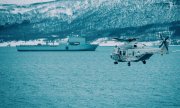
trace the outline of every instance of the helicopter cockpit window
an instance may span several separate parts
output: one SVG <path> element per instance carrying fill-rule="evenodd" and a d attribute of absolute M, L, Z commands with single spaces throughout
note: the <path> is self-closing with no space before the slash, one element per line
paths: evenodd
<path fill-rule="evenodd" d="M 126 51 L 123 51 L 123 55 L 126 55 Z"/>
<path fill-rule="evenodd" d="M 122 52 L 122 51 L 120 51 L 119 53 L 121 56 Z"/>

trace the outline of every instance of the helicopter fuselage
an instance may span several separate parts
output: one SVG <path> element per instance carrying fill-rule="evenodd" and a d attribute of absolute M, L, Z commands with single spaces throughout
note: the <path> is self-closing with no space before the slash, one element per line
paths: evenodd
<path fill-rule="evenodd" d="M 154 54 L 157 53 L 159 53 L 160 49 L 158 48 L 151 48 L 141 49 L 143 48 L 135 49 L 122 49 L 119 48 L 115 49 L 115 51 L 111 54 L 111 58 L 116 61 L 119 62 L 137 62 L 147 60 Z"/>
<path fill-rule="evenodd" d="M 128 62 L 128 66 L 130 66 L 130 62 L 137 62 L 142 61 L 144 65 L 145 63 L 146 65 L 146 60 L 148 60 L 153 54 L 157 54 L 157 53 L 161 54 L 161 55 L 165 53 L 168 54 L 168 43 L 167 39 L 170 37 L 163 38 L 161 35 L 161 40 L 162 40 L 160 45 L 159 48 L 149 47 L 148 47 L 144 44 L 139 43 L 137 42 L 132 42 L 137 40 L 135 39 L 127 39 L 123 40 L 125 39 L 113 38 L 118 41 L 122 41 L 122 40 L 126 41 L 126 44 L 122 46 L 116 46 L 113 52 L 110 57 L 114 60 L 114 64 L 118 64 L 118 62 Z"/>
<path fill-rule="evenodd" d="M 128 66 L 129 64 L 130 66 L 130 62 L 137 62 L 141 61 L 145 64 L 146 64 L 146 60 L 147 60 L 154 54 L 162 54 L 164 53 L 162 49 L 162 48 L 145 47 L 129 46 L 125 46 L 123 47 L 115 47 L 115 48 L 112 54 L 111 53 L 111 57 L 114 61 L 115 60 L 114 64 L 118 64 L 118 62 L 129 62 Z"/>

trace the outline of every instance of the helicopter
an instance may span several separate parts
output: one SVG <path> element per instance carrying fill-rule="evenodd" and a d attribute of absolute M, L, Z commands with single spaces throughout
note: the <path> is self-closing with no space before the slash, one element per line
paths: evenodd
<path fill-rule="evenodd" d="M 138 43 L 137 40 L 139 38 L 133 38 L 123 39 L 117 38 L 113 38 L 113 40 L 118 41 L 125 42 L 125 45 L 121 46 L 115 46 L 114 50 L 110 56 L 112 60 L 113 59 L 114 60 L 114 64 L 118 64 L 118 62 L 127 62 L 128 66 L 131 66 L 131 62 L 140 62 L 140 61 L 144 64 L 146 64 L 146 62 L 151 56 L 155 54 L 159 54 L 160 53 L 161 55 L 166 54 L 168 54 L 168 41 L 166 41 L 170 38 L 168 37 L 164 37 L 161 35 L 160 34 L 161 44 L 160 43 L 159 48 L 149 47 L 144 44 Z"/>

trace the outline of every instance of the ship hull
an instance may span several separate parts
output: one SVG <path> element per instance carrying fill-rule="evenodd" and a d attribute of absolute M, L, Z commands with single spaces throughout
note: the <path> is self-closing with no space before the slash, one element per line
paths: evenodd
<path fill-rule="evenodd" d="M 24 45 L 16 46 L 18 52 L 19 51 L 95 51 L 98 45 L 84 44 L 86 45 L 76 45 L 78 46 L 74 45 Z"/>

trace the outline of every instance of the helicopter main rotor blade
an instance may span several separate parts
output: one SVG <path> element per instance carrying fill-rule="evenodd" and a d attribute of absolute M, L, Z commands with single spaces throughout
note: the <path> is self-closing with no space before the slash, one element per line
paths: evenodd
<path fill-rule="evenodd" d="M 168 38 L 169 40 L 169 36 L 165 38 L 165 40 L 166 42 Z"/>
<path fill-rule="evenodd" d="M 161 33 L 160 35 L 160 39 L 163 40 L 163 37 Z"/>
<path fill-rule="evenodd" d="M 122 42 L 132 42 L 137 40 L 139 38 L 135 38 L 123 39 L 117 38 L 113 38 L 114 40 Z"/>
<path fill-rule="evenodd" d="M 124 39 L 116 38 L 112 38 L 117 41 L 125 42 L 125 40 Z"/>
<path fill-rule="evenodd" d="M 168 44 L 165 40 L 164 44 L 168 52 Z"/>
<path fill-rule="evenodd" d="M 161 46 L 160 44 L 159 48 L 163 46 L 163 44 L 165 43 L 161 42 Z"/>

